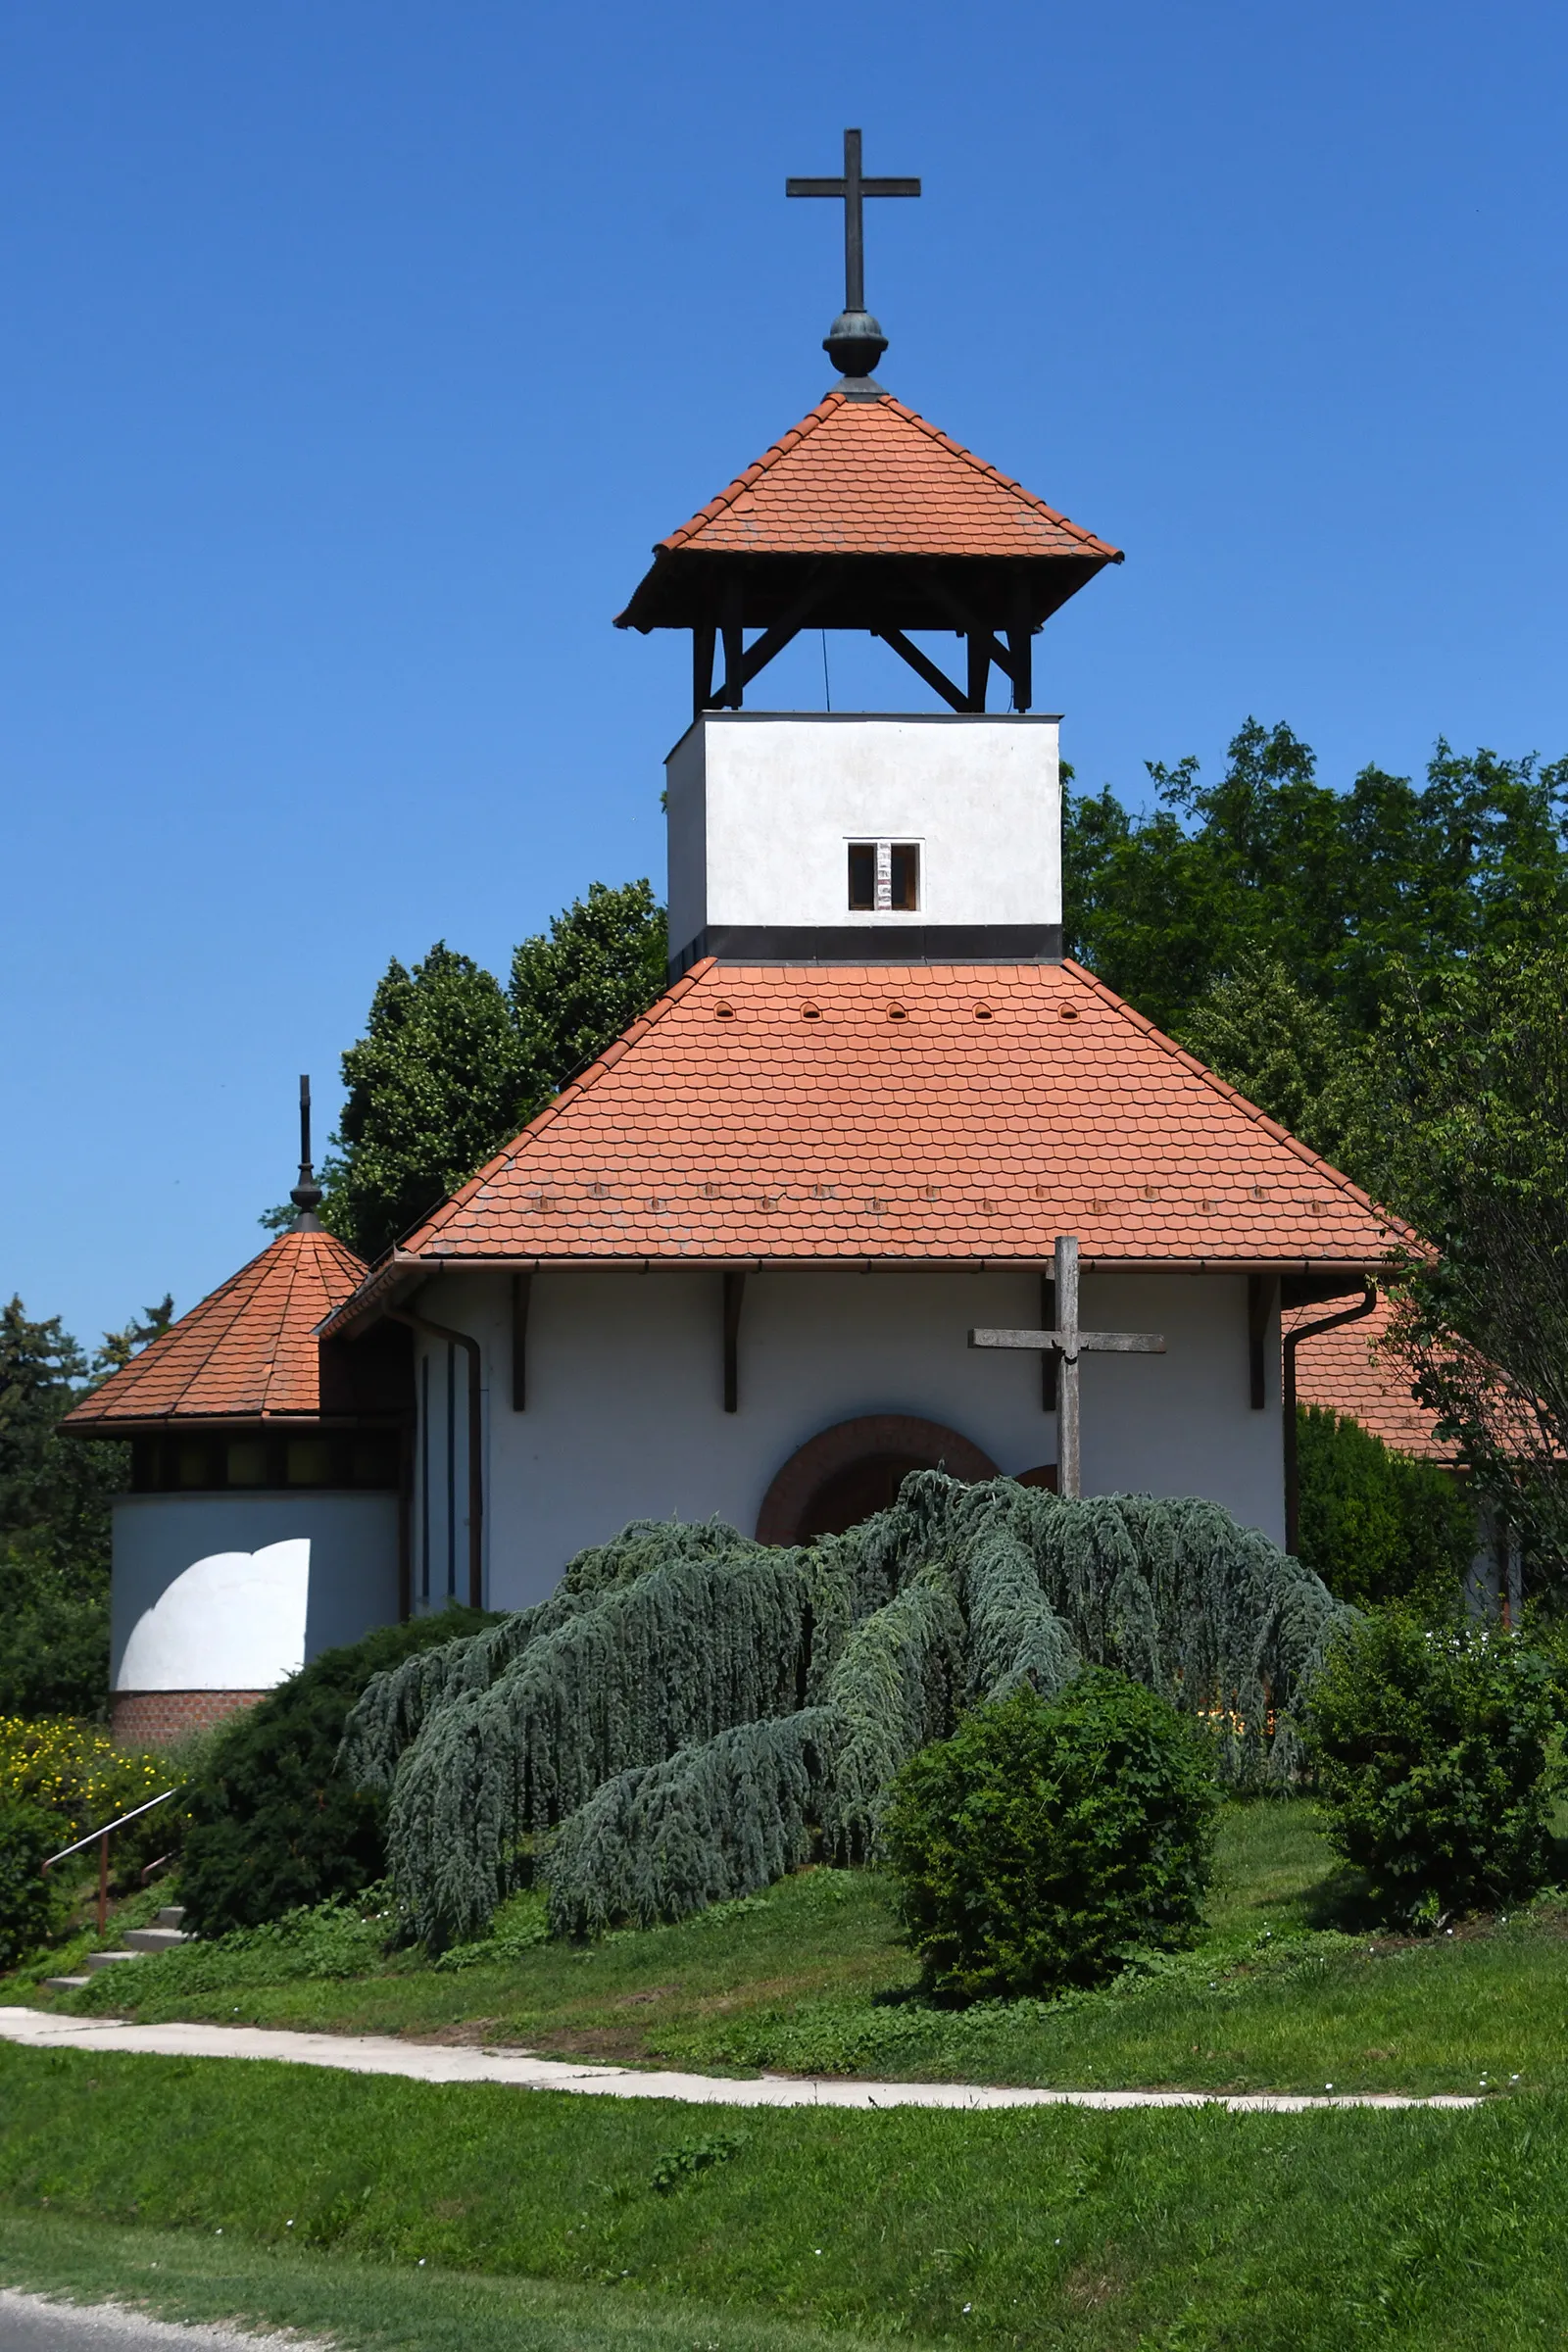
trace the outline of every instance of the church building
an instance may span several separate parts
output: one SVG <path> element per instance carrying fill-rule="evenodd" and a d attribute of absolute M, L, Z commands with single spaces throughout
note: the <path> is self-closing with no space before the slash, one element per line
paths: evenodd
<path fill-rule="evenodd" d="M 911 1467 L 1100 1492 L 1204 1494 L 1280 1543 L 1287 1537 L 1281 1321 L 1324 1300 L 1353 1306 L 1385 1259 L 1392 1232 L 1369 1199 L 1062 955 L 1059 716 L 1034 708 L 1035 639 L 1052 614 L 1121 555 L 904 406 L 871 373 L 887 347 L 858 283 L 860 199 L 918 187 L 863 180 L 852 133 L 843 180 L 791 184 L 846 200 L 849 299 L 825 344 L 840 372 L 825 398 L 658 548 L 616 625 L 691 632 L 693 718 L 666 758 L 670 983 L 666 994 L 469 1182 L 368 1269 L 318 1228 L 307 1166 L 298 1224 L 76 1409 L 78 1434 L 133 1438 L 136 1480 L 116 1513 L 114 1669 L 117 1728 L 154 1738 L 241 1702 L 335 1640 L 454 1598 L 513 1610 L 547 1595 L 572 1554 L 637 1518 L 723 1519 L 767 1543 L 792 1544 L 850 1526 L 890 1499 Z M 900 707 L 866 713 L 768 710 L 756 691 L 769 662 L 802 629 L 866 630 L 902 659 Z M 913 639 L 935 631 L 959 650 L 950 671 Z"/>

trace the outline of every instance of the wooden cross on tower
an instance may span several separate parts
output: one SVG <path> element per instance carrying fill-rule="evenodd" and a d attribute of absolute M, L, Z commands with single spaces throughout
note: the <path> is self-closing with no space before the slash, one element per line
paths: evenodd
<path fill-rule="evenodd" d="M 1113 1331 L 1085 1331 L 1079 1327 L 1079 1245 L 1076 1236 L 1058 1236 L 1054 1243 L 1055 1329 L 1048 1330 L 970 1329 L 969 1348 L 1050 1351 L 1057 1360 L 1056 1405 L 1058 1430 L 1057 1492 L 1064 1497 L 1077 1498 L 1081 1492 L 1079 1357 L 1085 1351 L 1164 1353 L 1166 1341 L 1159 1335 Z"/>

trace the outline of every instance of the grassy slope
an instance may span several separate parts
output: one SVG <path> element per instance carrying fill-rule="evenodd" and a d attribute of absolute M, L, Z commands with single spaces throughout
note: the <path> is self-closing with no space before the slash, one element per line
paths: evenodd
<path fill-rule="evenodd" d="M 181 2016 L 523 2044 L 542 2050 L 707 2067 L 1110 2085 L 1464 2090 L 1520 2077 L 1527 2087 L 1568 2086 L 1562 2026 L 1568 1921 L 1549 1906 L 1503 1926 L 1416 1945 L 1357 1940 L 1327 1927 L 1349 1916 L 1309 1803 L 1228 1808 L 1204 1945 L 1162 1978 L 1046 2009 L 1034 2004 L 956 2016 L 908 1999 L 916 1970 L 900 1941 L 885 1884 L 874 1874 L 806 1873 L 758 1901 L 668 1929 L 612 1936 L 585 1949 L 547 1944 L 507 1964 L 444 1973 L 404 1956 L 358 1977 L 278 1984 L 232 1979 L 201 1992 L 178 1957 L 119 1974 L 73 2005 L 145 2017 Z"/>
<path fill-rule="evenodd" d="M 834 2114 L 805 2110 L 722 2119 L 660 2102 L 619 2103 L 485 2086 L 435 2086 L 246 2062 L 185 2061 L 0 2048 L 0 2203 L 11 2213 L 189 2231 L 232 2260 L 260 2248 L 405 2269 L 538 2278 L 619 2294 L 640 2324 L 646 2289 L 796 2324 L 1096 2352 L 1158 2346 L 1261 2352 L 1343 2352 L 1348 2343 L 1396 2343 L 1403 2352 L 1502 2352 L 1560 2344 L 1568 2326 L 1560 2223 L 1568 2198 L 1568 2140 L 1555 2100 L 1523 2097 L 1467 2113 L 1321 2113 L 1293 2117 L 1230 2117 L 1222 2111 Z M 666 2194 L 656 2183 L 674 2150 L 733 2132 L 728 2156 Z M 738 2348 L 749 2339 L 727 2323 L 689 2341 Z"/>
<path fill-rule="evenodd" d="M 417 2269 L 264 2245 L 234 2235 L 104 2227 L 47 2215 L 0 2214 L 0 2283 L 80 2304 L 115 2300 L 174 2322 L 239 2322 L 357 2346 L 407 2346 L 411 2352 L 847 2352 L 875 2340 L 752 2315 L 741 2317 L 688 2300 L 527 2279 Z"/>

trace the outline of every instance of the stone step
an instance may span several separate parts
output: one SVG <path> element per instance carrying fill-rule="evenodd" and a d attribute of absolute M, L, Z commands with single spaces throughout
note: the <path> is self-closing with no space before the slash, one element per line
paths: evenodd
<path fill-rule="evenodd" d="M 92 1981 L 88 1975 L 68 1975 L 49 1978 L 43 1981 L 44 1986 L 49 1989 L 72 1991 L 85 1987 Z"/>
<path fill-rule="evenodd" d="M 129 1949 L 116 1949 L 112 1950 L 92 1952 L 85 1955 L 85 1966 L 93 1971 L 120 1964 L 136 1961 L 144 1955 Z"/>
<path fill-rule="evenodd" d="M 160 1909 L 153 1924 L 158 1928 L 176 1929 L 181 1928 L 185 1914 L 184 1906 L 172 1905 Z"/>
<path fill-rule="evenodd" d="M 132 1956 L 162 1952 L 197 1939 L 194 1935 L 186 1933 L 174 1926 L 156 1925 L 148 1928 L 130 1929 L 123 1932 L 122 1942 L 127 1952 Z"/>

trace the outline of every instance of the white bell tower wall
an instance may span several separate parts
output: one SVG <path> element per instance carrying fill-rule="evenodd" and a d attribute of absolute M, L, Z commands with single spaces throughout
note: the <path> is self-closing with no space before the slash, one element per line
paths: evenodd
<path fill-rule="evenodd" d="M 732 960 L 1037 959 L 1061 954 L 1061 809 L 1057 716 L 1046 714 L 877 714 L 705 712 L 666 759 L 671 967 L 679 971 L 708 953 Z"/>

